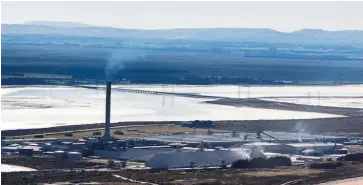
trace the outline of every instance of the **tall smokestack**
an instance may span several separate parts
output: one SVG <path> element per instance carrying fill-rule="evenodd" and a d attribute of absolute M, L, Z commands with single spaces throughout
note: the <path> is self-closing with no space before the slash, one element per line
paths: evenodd
<path fill-rule="evenodd" d="M 111 100 L 110 102 L 111 98 L 111 81 L 108 81 L 106 87 L 106 106 L 105 129 L 104 138 L 105 140 L 109 140 L 111 139 L 110 126 L 110 113 L 111 109 L 110 111 Z"/>

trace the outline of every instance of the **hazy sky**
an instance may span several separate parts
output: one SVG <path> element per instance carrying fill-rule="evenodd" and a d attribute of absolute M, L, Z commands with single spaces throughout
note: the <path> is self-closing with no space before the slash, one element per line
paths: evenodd
<path fill-rule="evenodd" d="M 2 2 L 2 23 L 22 23 L 28 21 L 56 21 L 79 22 L 86 24 L 124 28 L 151 29 L 180 28 L 203 28 L 226 27 L 261 28 L 270 28 L 281 31 L 292 31 L 304 28 L 311 28 L 333 30 L 353 29 L 358 30 L 363 30 L 363 2 L 227 2 L 116 2 L 31 2 Z"/>

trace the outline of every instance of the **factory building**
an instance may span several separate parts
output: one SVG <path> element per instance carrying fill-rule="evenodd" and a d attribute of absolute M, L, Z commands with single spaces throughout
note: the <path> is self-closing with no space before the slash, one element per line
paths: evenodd
<path fill-rule="evenodd" d="M 223 163 L 224 164 L 228 165 L 237 160 L 242 159 L 248 159 L 251 157 L 247 153 L 241 150 L 226 150 L 224 151 L 206 151 L 200 152 L 202 151 L 194 152 L 176 152 L 156 154 L 145 163 L 145 167 L 166 169 L 171 168 L 176 168 L 197 167 L 217 167 Z"/>
<path fill-rule="evenodd" d="M 300 154 L 305 151 L 305 152 L 309 149 L 311 150 L 309 151 L 316 154 L 320 153 L 321 154 L 326 154 L 330 153 L 335 150 L 342 149 L 343 147 L 343 145 L 342 144 L 334 143 L 292 143 L 287 145 L 294 148 L 296 153 L 299 154 Z"/>
<path fill-rule="evenodd" d="M 82 160 L 83 158 L 81 153 L 77 152 L 68 152 L 67 157 L 67 159 L 72 160 Z"/>
<path fill-rule="evenodd" d="M 165 148 L 159 147 L 161 148 L 151 148 L 147 149 L 139 148 L 127 148 L 126 150 L 122 151 L 99 150 L 94 150 L 93 156 L 98 156 L 104 158 L 108 158 L 124 160 L 130 160 L 145 161 L 157 154 L 163 153 L 167 153 L 171 152 L 176 151 L 175 149 L 171 148 Z"/>
<path fill-rule="evenodd" d="M 37 146 L 33 145 L 23 146 L 24 145 L 15 144 L 11 144 L 11 145 L 3 147 L 1 149 L 2 152 L 17 153 L 19 153 L 19 155 L 25 155 L 30 156 L 34 154 L 40 154 L 42 150 L 42 147 Z"/>
<path fill-rule="evenodd" d="M 242 146 L 244 148 L 252 148 L 256 147 L 265 152 L 280 153 L 294 153 L 294 149 L 293 148 L 288 146 L 284 146 L 284 144 L 279 143 L 261 142 L 255 142 L 251 143 L 247 143 Z"/>

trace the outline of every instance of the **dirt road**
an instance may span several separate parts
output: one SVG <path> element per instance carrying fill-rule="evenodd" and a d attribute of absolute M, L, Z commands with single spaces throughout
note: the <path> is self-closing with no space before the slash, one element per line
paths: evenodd
<path fill-rule="evenodd" d="M 328 182 L 319 184 L 320 185 L 363 185 L 363 177 L 359 177 L 355 178 L 352 178 L 340 180 Z"/>

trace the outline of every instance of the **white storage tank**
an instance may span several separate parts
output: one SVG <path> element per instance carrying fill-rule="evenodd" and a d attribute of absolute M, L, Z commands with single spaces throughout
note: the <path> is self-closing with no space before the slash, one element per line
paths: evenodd
<path fill-rule="evenodd" d="M 47 155 L 54 156 L 54 152 L 48 151 L 49 152 L 44 152 L 43 155 Z"/>
<path fill-rule="evenodd" d="M 81 153 L 77 152 L 68 152 L 68 159 L 73 160 L 82 160 L 83 158 Z"/>

